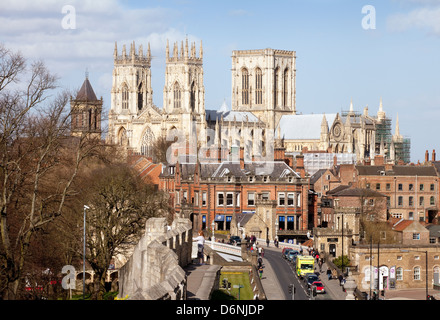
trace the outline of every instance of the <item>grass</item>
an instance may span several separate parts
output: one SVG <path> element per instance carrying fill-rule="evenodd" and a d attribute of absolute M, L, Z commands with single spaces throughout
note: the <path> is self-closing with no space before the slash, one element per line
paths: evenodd
<path fill-rule="evenodd" d="M 253 300 L 254 295 L 250 283 L 249 278 L 249 274 L 246 272 L 222 272 L 220 276 L 220 286 L 222 286 L 223 280 L 226 277 L 231 284 L 231 288 L 228 290 L 221 288 L 213 292 L 211 300 Z M 244 286 L 240 289 L 240 293 L 238 288 L 234 288 L 234 285 Z M 240 294 L 240 299 L 238 298 Z"/>

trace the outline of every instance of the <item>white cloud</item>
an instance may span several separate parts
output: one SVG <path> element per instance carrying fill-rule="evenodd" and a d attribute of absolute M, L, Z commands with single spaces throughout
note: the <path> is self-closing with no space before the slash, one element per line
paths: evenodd
<path fill-rule="evenodd" d="M 435 6 L 433 7 L 428 7 L 418 8 L 406 13 L 397 13 L 392 15 L 388 17 L 387 22 L 387 26 L 390 31 L 395 31 L 399 32 L 408 30 L 416 28 L 426 30 L 430 34 L 440 35 L 440 6 Z"/>

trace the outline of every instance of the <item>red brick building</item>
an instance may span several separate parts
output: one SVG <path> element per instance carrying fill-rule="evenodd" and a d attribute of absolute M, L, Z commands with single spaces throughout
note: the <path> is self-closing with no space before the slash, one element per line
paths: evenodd
<path fill-rule="evenodd" d="M 170 193 L 176 213 L 187 216 L 193 221 L 194 231 L 203 230 L 211 231 L 213 221 L 215 230 L 222 230 L 226 231 L 237 230 L 235 224 L 241 220 L 242 215 L 253 215 L 260 220 L 259 227 L 247 230 L 246 235 L 254 235 L 260 238 L 273 240 L 277 235 L 281 242 L 285 239 L 305 239 L 307 232 L 317 225 L 315 195 L 309 192 L 309 179 L 305 177 L 302 155 L 296 158 L 295 170 L 286 163 L 292 163 L 284 158 L 284 152 L 276 152 L 274 161 L 259 161 L 245 162 L 242 157 L 237 161 L 208 162 L 192 161 L 187 156 L 186 161 L 166 166 L 160 177 L 160 188 Z"/>

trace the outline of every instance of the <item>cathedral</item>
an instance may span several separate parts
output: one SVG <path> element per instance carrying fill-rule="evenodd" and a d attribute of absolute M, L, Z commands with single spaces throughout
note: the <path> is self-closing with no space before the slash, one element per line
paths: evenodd
<path fill-rule="evenodd" d="M 151 84 L 151 52 L 149 44 L 145 52 L 142 44 L 137 48 L 133 41 L 128 51 L 124 44 L 120 53 L 115 42 L 113 76 L 107 142 L 121 145 L 131 152 L 153 158 L 153 143 L 161 137 L 174 142 L 172 146 L 178 146 L 177 150 L 194 156 L 191 161 L 203 162 L 232 160 L 240 148 L 244 149 L 244 161 L 273 160 L 274 139 L 282 140 L 286 153 L 316 152 L 320 153 L 353 154 L 357 162 L 373 159 L 375 155 L 383 155 L 388 162 L 409 161 L 409 140 L 401 137 L 397 119 L 395 135 L 391 134 L 391 121 L 384 112 L 381 99 L 377 115 L 370 115 L 366 106 L 361 114 L 353 109 L 353 102 L 347 111 L 322 114 L 299 114 L 296 107 L 296 52 L 292 51 L 270 49 L 256 50 L 237 50 L 232 52 L 232 82 L 231 109 L 225 103 L 217 110 L 206 110 L 203 63 L 203 46 L 187 40 L 166 45 L 165 74 L 162 109 L 153 104 L 153 90 Z M 92 111 L 85 111 L 83 121 L 88 124 L 97 123 L 91 120 Z M 88 82 L 84 91 L 93 92 Z"/>

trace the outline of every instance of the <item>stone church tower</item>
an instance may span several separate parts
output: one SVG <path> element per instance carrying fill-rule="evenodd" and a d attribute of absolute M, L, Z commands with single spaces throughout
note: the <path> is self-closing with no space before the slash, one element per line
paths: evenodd
<path fill-rule="evenodd" d="M 233 51 L 232 60 L 232 110 L 237 111 L 246 111 L 251 112 L 268 125 L 268 128 L 274 130 L 277 126 L 282 115 L 296 114 L 296 107 L 295 102 L 296 88 L 296 60 L 295 51 L 265 49 L 263 50 L 245 50 Z"/>
<path fill-rule="evenodd" d="M 166 54 L 166 66 L 165 83 L 163 91 L 163 112 L 168 115 L 168 120 L 175 123 L 175 128 L 179 130 L 186 140 L 193 142 L 194 137 L 205 137 L 206 128 L 205 113 L 205 91 L 203 79 L 203 51 L 202 42 L 200 45 L 199 55 L 197 56 L 195 43 L 192 43 L 190 49 L 186 38 L 185 44 L 181 41 L 180 51 L 177 43 L 174 43 L 172 55 L 170 53 L 169 43 L 167 41 Z M 196 145 L 200 145 L 201 141 L 197 141 Z"/>
<path fill-rule="evenodd" d="M 85 134 L 89 134 L 100 139 L 101 137 L 101 119 L 103 102 L 102 97 L 98 100 L 88 78 L 88 74 L 86 72 L 86 77 L 75 99 L 70 99 L 71 111 L 71 136 L 81 136 Z"/>

